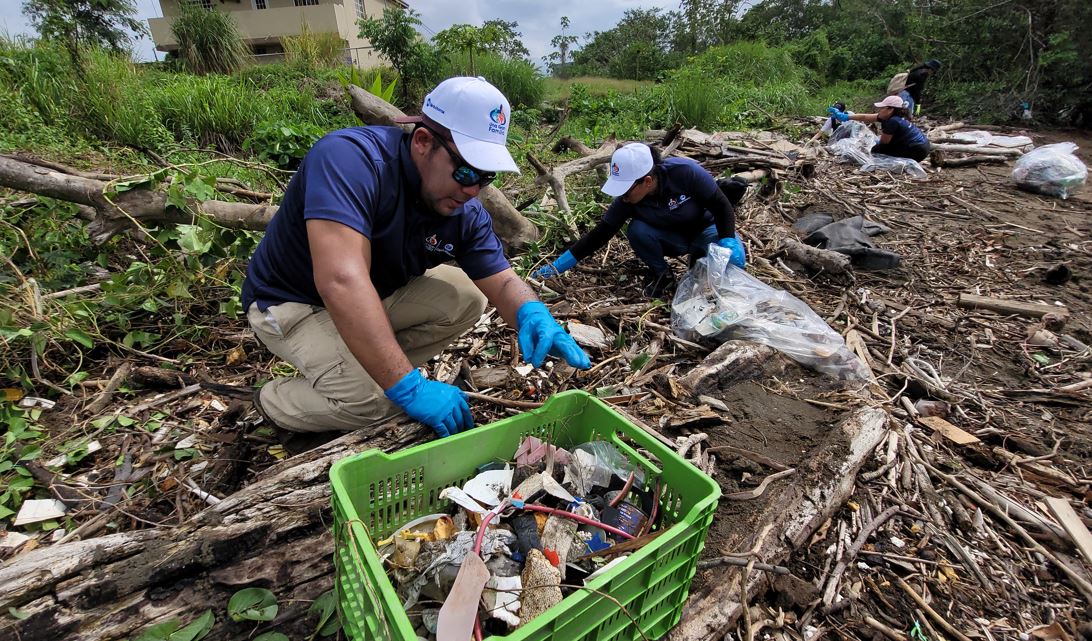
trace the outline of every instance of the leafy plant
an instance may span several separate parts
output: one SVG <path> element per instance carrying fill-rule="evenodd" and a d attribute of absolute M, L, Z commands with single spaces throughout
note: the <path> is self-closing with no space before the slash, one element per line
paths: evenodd
<path fill-rule="evenodd" d="M 245 588 L 233 594 L 228 603 L 228 612 L 230 617 L 237 622 L 245 620 L 256 621 L 270 621 L 276 617 L 278 610 L 278 604 L 275 596 L 270 590 L 263 588 Z"/>
<path fill-rule="evenodd" d="M 384 88 L 382 74 L 377 71 L 373 81 L 367 89 L 368 92 L 380 98 L 389 103 L 393 96 L 396 82 L 394 79 Z"/>
<path fill-rule="evenodd" d="M 207 636 L 215 623 L 215 617 L 212 610 L 206 610 L 197 620 L 185 625 L 181 624 L 177 619 L 172 619 L 163 623 L 157 624 L 148 628 L 138 637 L 133 641 L 199 641 Z"/>
<path fill-rule="evenodd" d="M 308 641 L 312 640 L 317 636 L 330 636 L 334 634 L 342 627 L 337 614 L 337 597 L 334 590 L 329 590 L 318 597 L 308 609 L 308 615 L 317 614 L 318 620 L 314 632 L 308 637 Z"/>
<path fill-rule="evenodd" d="M 29 491 L 34 487 L 34 477 L 20 463 L 38 458 L 41 452 L 41 445 L 44 435 L 35 422 L 40 414 L 40 408 L 25 412 L 4 401 L 0 406 L 0 423 L 7 426 L 0 449 L 0 487 L 5 488 L 0 495 L 0 519 L 4 519 L 15 514 Z M 4 337 L 3 323 L 0 323 L 0 338 Z"/>
<path fill-rule="evenodd" d="M 245 150 L 284 168 L 295 168 L 310 149 L 325 133 L 320 127 L 308 124 L 292 124 L 281 121 L 261 123 L 244 145 Z"/>

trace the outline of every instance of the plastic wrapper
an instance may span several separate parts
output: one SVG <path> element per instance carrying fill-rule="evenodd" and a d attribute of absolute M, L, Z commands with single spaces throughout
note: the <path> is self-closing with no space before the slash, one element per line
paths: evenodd
<path fill-rule="evenodd" d="M 839 157 L 844 161 L 862 165 L 871 160 L 871 148 L 878 142 L 878 138 L 867 125 L 861 122 L 852 120 L 843 123 L 834 131 L 826 148 L 831 153 Z"/>
<path fill-rule="evenodd" d="M 718 344 L 728 340 L 741 339 L 767 345 L 804 365 L 842 380 L 867 380 L 868 369 L 848 348 L 843 339 L 803 302 L 787 292 L 773 288 L 729 263 L 731 251 L 712 244 L 707 256 L 699 260 L 680 283 L 672 304 L 672 326 L 675 333 L 686 340 Z"/>
<path fill-rule="evenodd" d="M 916 179 L 922 179 L 927 178 L 927 174 L 923 167 L 916 161 L 912 159 L 890 156 L 882 154 L 875 154 L 870 156 L 868 161 L 862 164 L 860 171 L 864 172 L 877 171 L 887 171 L 893 173 L 905 173 Z"/>
<path fill-rule="evenodd" d="M 1085 183 L 1087 178 L 1087 168 L 1075 154 L 1078 146 L 1071 142 L 1064 142 L 1039 147 L 1024 155 L 1015 164 L 1012 176 L 1017 185 L 1023 189 L 1066 199 L 1077 188 Z"/>
<path fill-rule="evenodd" d="M 612 444 L 604 441 L 591 441 L 577 446 L 572 452 L 572 457 L 566 468 L 565 484 L 571 482 L 582 497 L 591 492 L 593 487 L 610 487 L 612 475 L 617 477 L 626 480 L 631 472 L 635 474 L 635 485 L 640 488 L 644 483 L 644 470 L 634 464 Z"/>

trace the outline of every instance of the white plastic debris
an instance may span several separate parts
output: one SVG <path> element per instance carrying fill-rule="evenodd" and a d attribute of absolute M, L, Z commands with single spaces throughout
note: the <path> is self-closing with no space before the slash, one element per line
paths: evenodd
<path fill-rule="evenodd" d="M 464 492 L 477 501 L 490 507 L 495 507 L 509 494 L 513 475 L 513 469 L 507 468 L 503 470 L 492 470 L 483 472 L 468 481 L 462 488 Z"/>
<path fill-rule="evenodd" d="M 610 348 L 610 344 L 603 330 L 595 326 L 581 323 L 570 322 L 567 327 L 568 331 L 575 341 L 581 346 L 602 349 Z"/>
<path fill-rule="evenodd" d="M 513 370 L 521 376 L 526 377 L 534 370 L 534 366 L 529 364 L 514 366 Z"/>
<path fill-rule="evenodd" d="M 67 456 L 63 454 L 44 462 L 46 467 L 61 467 L 67 464 Z M 94 440 L 87 443 L 86 449 L 87 454 L 91 454 L 102 449 L 101 442 Z"/>
<path fill-rule="evenodd" d="M 439 499 L 449 500 L 468 510 L 479 514 L 483 514 L 488 511 L 460 488 L 450 487 L 440 491 Z"/>
<path fill-rule="evenodd" d="M 22 546 L 22 544 L 30 540 L 31 537 L 18 532 L 8 532 L 1 536 L 0 537 L 0 549 L 9 550 L 14 550 Z"/>
<path fill-rule="evenodd" d="M 24 502 L 13 524 L 17 526 L 32 523 L 40 522 L 63 517 L 66 512 L 67 508 L 61 501 L 54 499 L 43 499 L 39 500 L 29 500 Z"/>
<path fill-rule="evenodd" d="M 518 615 L 521 605 L 518 595 L 522 589 L 522 581 L 520 576 L 507 577 L 491 576 L 482 595 L 482 602 L 485 609 L 492 616 L 514 627 L 520 625 L 520 619 Z"/>
<path fill-rule="evenodd" d="M 597 577 L 605 573 L 615 566 L 621 563 L 627 559 L 629 555 L 622 555 L 612 560 L 593 572 L 584 579 L 584 584 L 587 585 Z"/>
<path fill-rule="evenodd" d="M 39 407 L 45 410 L 50 410 L 54 408 L 56 404 L 55 401 L 38 397 L 28 396 L 24 396 L 18 403 L 19 407 L 26 409 Z"/>
<path fill-rule="evenodd" d="M 192 448 L 197 442 L 198 438 L 198 434 L 192 434 L 175 443 L 175 449 L 185 449 Z"/>

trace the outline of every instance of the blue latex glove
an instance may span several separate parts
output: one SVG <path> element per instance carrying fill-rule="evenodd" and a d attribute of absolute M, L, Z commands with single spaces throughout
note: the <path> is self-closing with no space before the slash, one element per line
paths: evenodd
<path fill-rule="evenodd" d="M 717 244 L 721 247 L 731 250 L 730 264 L 740 268 L 744 268 L 746 264 L 746 253 L 743 244 L 737 236 L 719 239 Z"/>
<path fill-rule="evenodd" d="M 840 110 L 835 107 L 829 107 L 828 112 L 832 117 L 841 122 L 845 122 L 849 120 L 849 114 Z"/>
<path fill-rule="evenodd" d="M 474 423 L 465 394 L 454 386 L 437 381 L 426 379 L 415 367 L 384 393 L 386 397 L 399 406 L 411 417 L 429 426 L 442 438 L 474 427 Z"/>
<path fill-rule="evenodd" d="M 542 267 L 533 274 L 540 279 L 547 279 L 560 274 L 574 267 L 578 262 L 570 251 L 567 250 L 555 261 L 551 264 Z"/>
<path fill-rule="evenodd" d="M 564 359 L 570 366 L 580 369 L 589 369 L 591 364 L 589 356 L 579 347 L 575 341 L 555 320 L 541 301 L 527 301 L 517 310 L 518 339 L 520 348 L 524 361 L 536 367 L 541 366 L 547 354 Z"/>

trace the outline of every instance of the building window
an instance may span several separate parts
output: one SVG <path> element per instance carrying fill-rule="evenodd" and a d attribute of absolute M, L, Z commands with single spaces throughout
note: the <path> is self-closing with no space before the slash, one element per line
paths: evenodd
<path fill-rule="evenodd" d="M 303 6 L 314 6 L 319 4 L 319 0 L 294 0 L 294 5 L 298 7 Z"/>
<path fill-rule="evenodd" d="M 267 8 L 267 0 L 253 0 L 255 10 L 263 10 Z"/>
<path fill-rule="evenodd" d="M 356 0 L 355 2 L 358 18 L 363 19 L 367 17 L 365 9 L 364 0 Z"/>
<path fill-rule="evenodd" d="M 193 6 L 200 7 L 208 10 L 212 10 L 213 6 L 213 0 L 189 0 L 189 4 Z"/>

